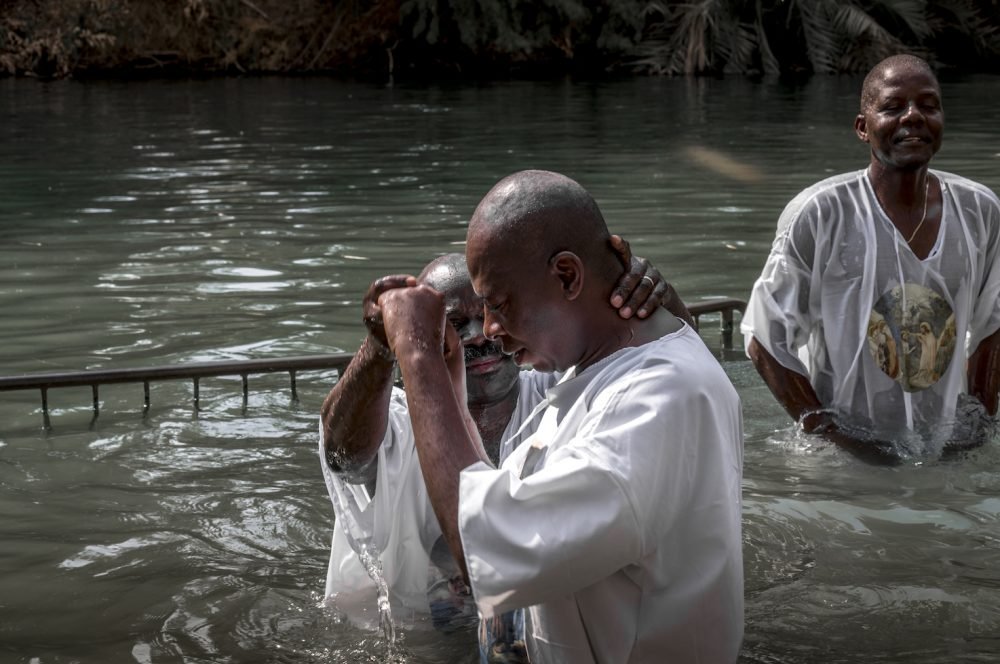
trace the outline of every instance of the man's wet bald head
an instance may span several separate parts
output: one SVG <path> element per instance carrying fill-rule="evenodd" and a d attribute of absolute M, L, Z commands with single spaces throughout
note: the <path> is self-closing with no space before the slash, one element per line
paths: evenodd
<path fill-rule="evenodd" d="M 899 54 L 887 58 L 875 65 L 865 78 L 862 87 L 860 102 L 860 110 L 863 115 L 877 99 L 880 86 L 890 71 L 897 73 L 917 73 L 928 74 L 936 82 L 937 78 L 930 66 L 926 61 L 916 56 L 908 54 Z"/>
<path fill-rule="evenodd" d="M 572 251 L 591 266 L 606 269 L 609 277 L 617 277 L 621 267 L 609 249 L 609 232 L 602 214 L 593 198 L 578 182 L 558 173 L 539 170 L 528 170 L 515 173 L 498 182 L 487 194 L 476 208 L 469 225 L 468 234 L 470 241 L 488 239 L 491 252 L 501 253 L 513 260 L 536 263 L 560 251 Z"/>
<path fill-rule="evenodd" d="M 419 282 L 441 292 L 446 292 L 454 288 L 469 284 L 470 280 L 466 263 L 466 258 L 464 254 L 454 253 L 449 253 L 436 258 L 426 265 L 418 276 Z"/>

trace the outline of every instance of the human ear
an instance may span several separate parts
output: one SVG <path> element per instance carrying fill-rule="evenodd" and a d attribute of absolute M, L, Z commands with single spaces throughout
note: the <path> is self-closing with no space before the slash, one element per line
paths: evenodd
<path fill-rule="evenodd" d="M 860 113 L 855 118 L 854 126 L 856 134 L 860 140 L 866 143 L 869 143 L 865 115 Z"/>
<path fill-rule="evenodd" d="M 549 262 L 549 273 L 560 281 L 564 297 L 568 300 L 574 300 L 579 296 L 582 290 L 584 281 L 584 273 L 582 261 L 577 255 L 569 251 L 562 251 L 553 255 Z"/>

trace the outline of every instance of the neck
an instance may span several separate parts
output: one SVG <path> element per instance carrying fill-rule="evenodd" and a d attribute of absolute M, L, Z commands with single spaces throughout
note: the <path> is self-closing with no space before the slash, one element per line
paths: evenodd
<path fill-rule="evenodd" d="M 868 173 L 880 205 L 912 251 L 920 259 L 926 258 L 933 247 L 939 233 L 942 212 L 941 197 L 926 164 L 909 172 L 887 168 L 874 161 Z"/>
<path fill-rule="evenodd" d="M 626 320 L 622 319 L 614 311 L 614 317 L 604 334 L 594 337 L 598 341 L 577 364 L 578 370 L 582 371 L 588 367 L 623 348 L 640 346 L 655 340 L 667 334 L 680 330 L 683 326 L 683 322 L 661 307 L 656 309 L 652 315 L 645 319 L 634 318 Z"/>
<path fill-rule="evenodd" d="M 606 329 L 603 334 L 592 334 L 593 343 L 589 345 L 581 358 L 576 364 L 577 368 L 581 371 L 619 350 L 630 345 L 635 340 L 635 322 L 619 319 L 618 323 Z"/>
<path fill-rule="evenodd" d="M 868 170 L 870 180 L 883 208 L 889 210 L 911 209 L 923 206 L 926 192 L 929 165 L 925 164 L 917 168 L 905 170 L 888 167 L 880 161 L 873 159 Z"/>
<path fill-rule="evenodd" d="M 519 393 L 519 381 L 515 381 L 510 389 L 503 395 L 497 398 L 490 398 L 468 403 L 469 413 L 476 423 L 483 445 L 489 457 L 495 464 L 499 464 L 499 449 L 503 433 L 509 423 L 517 404 Z"/>

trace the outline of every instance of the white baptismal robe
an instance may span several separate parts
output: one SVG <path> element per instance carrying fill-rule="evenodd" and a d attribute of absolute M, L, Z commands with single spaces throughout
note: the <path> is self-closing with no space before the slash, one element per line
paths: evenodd
<path fill-rule="evenodd" d="M 736 660 L 743 632 L 743 577 L 741 543 L 742 420 L 739 397 L 719 364 L 690 326 L 640 347 L 622 349 L 575 376 L 572 369 L 548 394 L 549 404 L 536 431 L 496 470 L 480 462 L 461 472 L 459 524 L 474 597 L 483 616 L 528 605 L 527 643 L 533 664 L 599 662 L 609 664 L 676 662 L 731 664 Z"/>
<path fill-rule="evenodd" d="M 372 627 L 377 626 L 376 587 L 359 558 L 360 551 L 353 549 L 350 540 L 365 543 L 377 554 L 389 592 L 395 621 L 418 627 L 429 619 L 428 593 L 431 586 L 440 585 L 447 570 L 432 560 L 432 551 L 447 556 L 447 565 L 455 565 L 441 537 L 441 530 L 429 500 L 420 467 L 404 390 L 392 388 L 387 429 L 378 451 L 376 491 L 370 496 L 365 486 L 346 482 L 329 468 L 325 460 L 322 422 L 320 426 L 319 452 L 323 475 L 334 508 L 335 522 L 324 595 L 334 600 L 335 605 L 356 623 Z M 522 370 L 519 375 L 519 401 L 504 432 L 500 454 L 502 460 L 525 438 L 533 432 L 538 423 L 537 417 L 515 437 L 521 423 L 543 398 L 545 389 L 557 382 L 557 375 Z"/>
<path fill-rule="evenodd" d="M 982 340 L 1000 328 L 1000 202 L 988 188 L 959 176 L 935 170 L 929 171 L 941 185 L 942 214 L 938 236 L 928 256 L 918 259 L 883 210 L 864 170 L 831 177 L 804 190 L 787 205 L 779 220 L 776 239 L 761 275 L 755 284 L 741 325 L 747 344 L 754 337 L 782 366 L 808 377 L 822 404 L 838 412 L 844 423 L 863 428 L 879 438 L 903 440 L 910 430 L 943 441 L 949 437 L 959 398 L 967 389 L 966 361 Z"/>

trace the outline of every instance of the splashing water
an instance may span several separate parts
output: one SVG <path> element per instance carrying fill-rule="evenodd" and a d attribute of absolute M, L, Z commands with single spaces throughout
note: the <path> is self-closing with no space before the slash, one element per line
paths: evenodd
<path fill-rule="evenodd" d="M 388 587 L 383 575 L 381 560 L 377 554 L 373 554 L 374 548 L 367 543 L 360 551 L 359 557 L 370 577 L 375 583 L 377 587 L 377 606 L 379 614 L 379 622 L 381 630 L 387 644 L 387 661 L 392 662 L 403 662 L 402 654 L 397 651 L 395 626 L 392 617 Z"/>
<path fill-rule="evenodd" d="M 351 547 L 358 555 L 361 562 L 369 576 L 377 587 L 377 604 L 380 628 L 387 645 L 386 661 L 395 664 L 406 662 L 398 647 L 395 626 L 392 616 L 388 585 L 385 580 L 379 551 L 372 540 L 371 529 L 362 527 L 364 517 L 354 497 L 346 494 L 347 490 L 341 482 L 335 481 L 330 483 L 335 489 L 331 494 L 339 515 L 338 526 L 342 528 Z M 330 473 L 329 467 L 324 462 L 323 473 Z"/>

